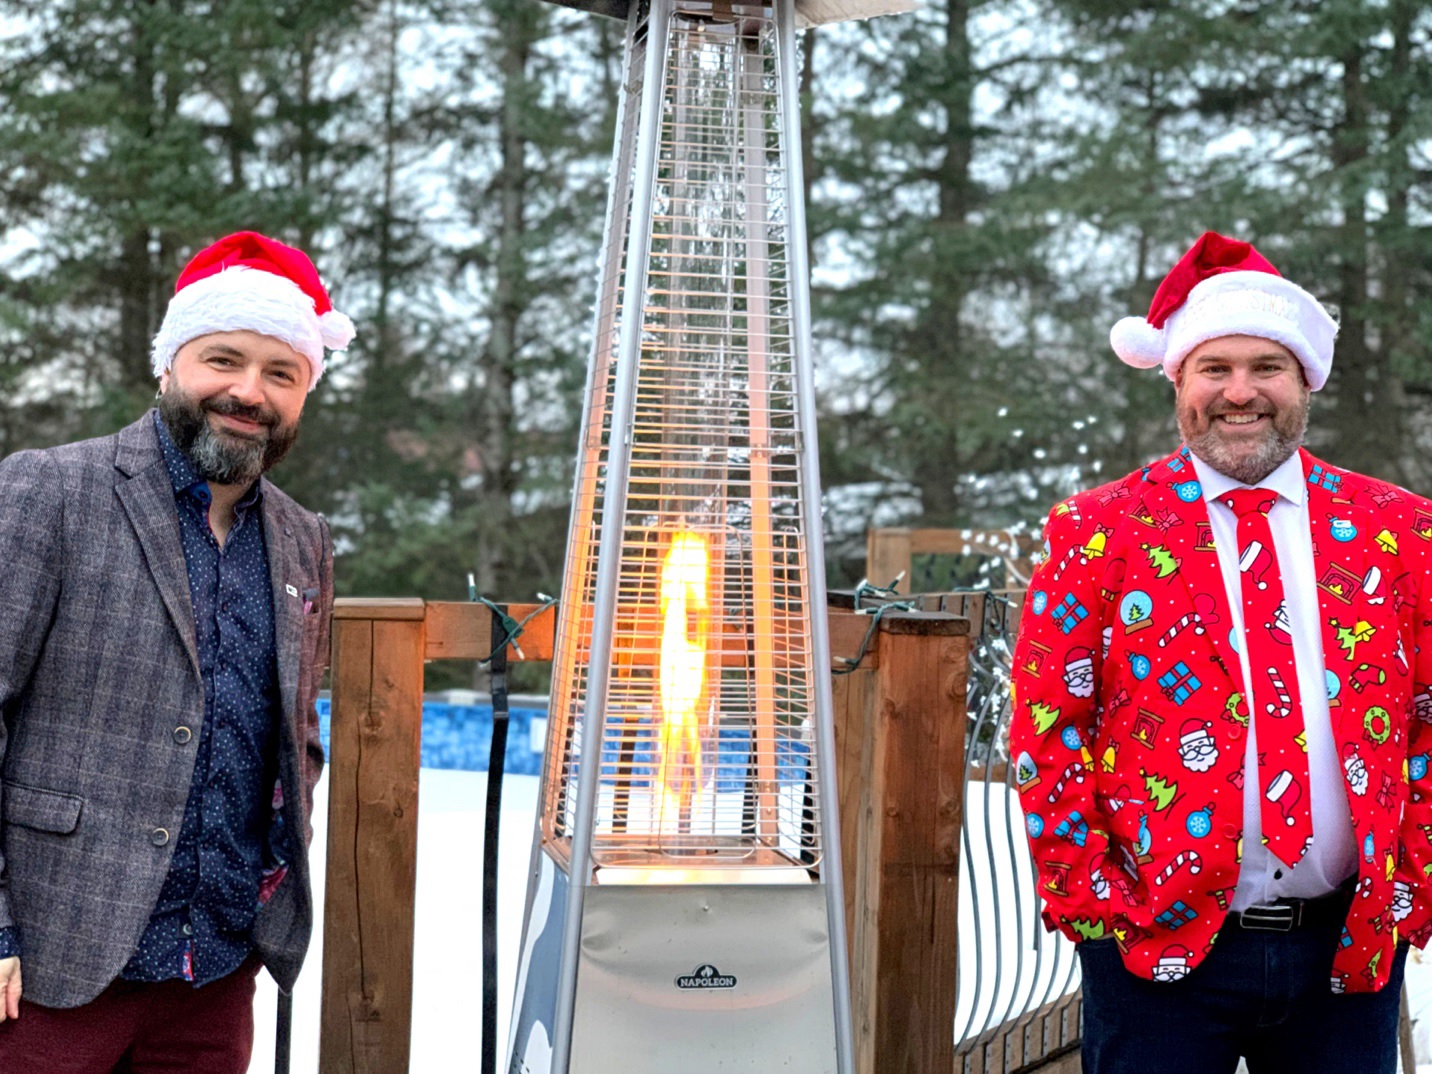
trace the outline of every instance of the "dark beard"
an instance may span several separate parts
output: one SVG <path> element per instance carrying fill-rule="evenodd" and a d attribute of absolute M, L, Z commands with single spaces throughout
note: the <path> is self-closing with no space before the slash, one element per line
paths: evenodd
<path fill-rule="evenodd" d="M 1235 455 L 1218 435 L 1212 422 L 1201 433 L 1197 431 L 1196 418 L 1188 414 L 1182 406 L 1177 407 L 1177 417 L 1180 433 L 1192 453 L 1218 471 L 1248 486 L 1255 486 L 1297 451 L 1305 436 L 1308 414 L 1308 394 L 1304 393 L 1302 405 L 1273 415 L 1268 434 L 1252 453 L 1244 456 Z"/>
<path fill-rule="evenodd" d="M 177 447 L 183 452 L 198 476 L 208 482 L 223 485 L 248 485 L 275 466 L 287 455 L 297 438 L 298 425 L 285 426 L 271 409 L 241 404 L 227 395 L 198 400 L 186 393 L 171 380 L 169 387 L 159 398 L 158 409 Z M 258 422 L 265 427 L 265 433 L 252 440 L 215 433 L 206 416 L 210 413 L 235 416 Z"/>

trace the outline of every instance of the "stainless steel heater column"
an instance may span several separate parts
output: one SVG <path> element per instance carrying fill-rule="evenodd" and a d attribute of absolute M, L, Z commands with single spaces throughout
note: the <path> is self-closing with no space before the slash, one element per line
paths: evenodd
<path fill-rule="evenodd" d="M 796 3 L 651 0 L 627 8 L 626 65 L 558 630 L 546 753 L 509 1051 L 509 1074 L 728 1074 L 732 1071 L 851 1074 L 851 1033 L 838 834 L 795 56 Z M 621 0 L 576 4 L 618 15 Z M 834 0 L 841 14 L 872 14 L 850 0 Z"/>

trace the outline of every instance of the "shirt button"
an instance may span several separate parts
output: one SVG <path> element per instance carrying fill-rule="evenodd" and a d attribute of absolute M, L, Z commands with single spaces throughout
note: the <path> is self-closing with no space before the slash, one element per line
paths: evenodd
<path fill-rule="evenodd" d="M 1227 731 L 1227 737 L 1232 741 L 1238 741 L 1243 737 L 1244 731 L 1241 725 L 1236 725 Z"/>
<path fill-rule="evenodd" d="M 1234 823 L 1226 823 L 1223 828 L 1223 832 L 1226 837 L 1230 839 L 1236 839 L 1241 835 L 1241 831 Z"/>
<path fill-rule="evenodd" d="M 156 828 L 151 833 L 151 842 L 156 846 L 162 846 L 168 843 L 170 836 L 168 831 L 163 828 Z"/>
<path fill-rule="evenodd" d="M 181 726 L 175 728 L 172 734 L 173 741 L 177 744 L 182 746 L 188 743 L 192 738 L 192 730 L 187 726 Z"/>

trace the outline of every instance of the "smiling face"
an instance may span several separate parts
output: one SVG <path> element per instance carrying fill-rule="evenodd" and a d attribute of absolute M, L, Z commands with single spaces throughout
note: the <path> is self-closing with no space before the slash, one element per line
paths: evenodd
<path fill-rule="evenodd" d="M 1193 453 L 1220 472 L 1247 485 L 1255 485 L 1299 449 L 1306 427 L 1310 393 L 1300 362 L 1287 348 L 1270 340 L 1251 336 L 1229 336 L 1207 341 L 1190 352 L 1180 367 L 1177 380 L 1176 414 L 1181 435 Z"/>
<path fill-rule="evenodd" d="M 282 460 L 297 437 L 299 420 L 310 382 L 311 367 L 306 357 L 279 340 L 250 331 L 215 333 L 190 341 L 177 352 L 172 368 L 161 377 L 159 409 L 178 447 L 187 454 L 198 475 L 208 481 L 224 485 L 248 484 Z"/>

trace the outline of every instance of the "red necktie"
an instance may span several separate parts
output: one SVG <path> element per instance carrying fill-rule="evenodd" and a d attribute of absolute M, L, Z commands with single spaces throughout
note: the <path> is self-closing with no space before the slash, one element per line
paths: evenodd
<path fill-rule="evenodd" d="M 1258 709 L 1255 714 L 1263 836 L 1269 850 L 1287 865 L 1295 865 L 1303 858 L 1312 835 L 1308 762 L 1305 749 L 1298 741 L 1304 726 L 1282 579 L 1267 515 L 1279 497 L 1277 492 L 1256 488 L 1230 491 L 1220 499 L 1238 515 L 1237 535 L 1244 625 L 1252 698 Z"/>

